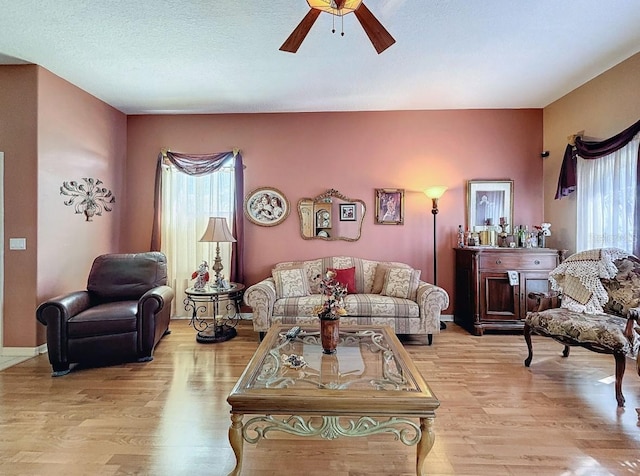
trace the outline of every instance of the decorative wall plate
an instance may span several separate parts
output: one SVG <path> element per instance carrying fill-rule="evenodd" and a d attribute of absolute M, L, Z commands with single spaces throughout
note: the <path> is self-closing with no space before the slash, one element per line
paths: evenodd
<path fill-rule="evenodd" d="M 290 206 L 289 202 L 285 196 L 280 190 L 270 187 L 261 187 L 250 192 L 246 197 L 244 201 L 244 212 L 247 218 L 253 223 L 262 226 L 274 226 L 279 224 L 287 218 L 290 212 Z"/>

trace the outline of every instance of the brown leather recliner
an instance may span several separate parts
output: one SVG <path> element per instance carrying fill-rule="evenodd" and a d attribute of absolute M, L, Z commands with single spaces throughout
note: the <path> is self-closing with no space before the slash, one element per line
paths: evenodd
<path fill-rule="evenodd" d="M 167 264 L 165 255 L 158 251 L 132 254 L 105 254 L 96 258 L 89 273 L 87 290 L 74 292 L 56 297 L 41 304 L 36 311 L 37 320 L 47 326 L 47 343 L 49 360 L 53 368 L 52 376 L 61 376 L 69 373 L 71 363 L 105 364 L 132 361 L 143 362 L 153 360 L 153 352 L 156 345 L 164 335 L 169 333 L 171 302 L 174 297 L 174 290 L 167 285 Z"/>

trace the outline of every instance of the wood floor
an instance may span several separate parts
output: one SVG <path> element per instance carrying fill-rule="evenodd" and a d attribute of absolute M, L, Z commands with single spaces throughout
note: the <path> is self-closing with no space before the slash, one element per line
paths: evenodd
<path fill-rule="evenodd" d="M 229 407 L 225 399 L 259 343 L 249 321 L 241 323 L 237 338 L 221 344 L 197 344 L 187 321 L 173 321 L 171 334 L 158 345 L 154 362 L 75 371 L 61 378 L 51 378 L 46 354 L 0 372 L 0 475 L 226 475 L 234 466 L 235 458 L 228 443 Z M 475 337 L 451 323 L 443 333 L 435 337 L 433 346 L 405 345 L 441 403 L 435 422 L 436 441 L 425 465 L 430 475 L 586 475 L 590 476 L 640 474 L 640 433 L 635 408 L 640 406 L 640 381 L 633 361 L 629 361 L 623 387 L 627 408 L 617 409 L 612 381 L 614 358 L 574 347 L 568 360 L 561 357 L 562 347 L 548 339 L 534 336 L 534 360 L 529 370 L 522 365 L 527 350 L 522 335 L 496 334 Z M 415 447 L 408 447 L 386 435 L 328 441 L 282 435 L 253 445 L 245 444 L 244 475 L 257 476 L 296 475 L 317 476 L 414 475 Z"/>

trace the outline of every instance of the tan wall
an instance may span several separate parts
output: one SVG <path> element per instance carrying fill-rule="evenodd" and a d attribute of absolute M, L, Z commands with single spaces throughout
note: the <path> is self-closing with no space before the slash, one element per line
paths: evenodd
<path fill-rule="evenodd" d="M 163 146 L 178 152 L 201 153 L 226 151 L 238 146 L 243 152 L 245 164 L 245 192 L 264 186 L 276 187 L 286 195 L 294 210 L 280 226 L 262 228 L 245 219 L 246 285 L 268 276 L 275 262 L 340 254 L 405 262 L 422 271 L 423 280 L 433 282 L 433 219 L 430 202 L 421 190 L 432 185 L 444 185 L 450 188 L 440 200 L 440 212 L 437 217 L 438 237 L 438 282 L 454 297 L 454 235 L 458 225 L 465 223 L 466 181 L 472 179 L 513 179 L 515 183 L 515 222 L 531 226 L 542 221 L 542 110 L 468 110 L 464 111 L 425 111 L 166 116 L 128 116 L 127 189 L 130 195 L 125 223 L 136 224 L 123 230 L 123 246 L 126 251 L 148 250 L 153 214 L 153 184 L 157 154 Z M 302 239 L 296 205 L 300 198 L 318 195 L 333 187 L 348 197 L 363 199 L 368 207 L 360 240 L 352 243 Z M 374 224 L 374 188 L 405 188 L 405 225 L 395 226 Z"/>
<path fill-rule="evenodd" d="M 5 153 L 4 192 L 5 221 L 4 230 L 4 251 L 5 255 L 4 272 L 3 342 L 4 346 L 35 346 L 36 328 L 34 310 L 37 304 L 36 294 L 37 224 L 37 85 L 38 67 L 30 65 L 0 67 L 0 149 Z M 23 251 L 9 250 L 9 238 L 27 238 L 27 249 Z"/>
<path fill-rule="evenodd" d="M 549 242 L 553 246 L 567 248 L 571 254 L 576 251 L 576 202 L 575 193 L 560 200 L 554 200 L 560 168 L 567 141 L 567 137 L 580 131 L 584 131 L 585 136 L 593 140 L 601 140 L 612 136 L 625 129 L 640 119 L 640 52 L 544 108 L 544 148 L 550 151 L 550 155 L 544 162 L 544 219 L 552 224 L 552 236 Z"/>

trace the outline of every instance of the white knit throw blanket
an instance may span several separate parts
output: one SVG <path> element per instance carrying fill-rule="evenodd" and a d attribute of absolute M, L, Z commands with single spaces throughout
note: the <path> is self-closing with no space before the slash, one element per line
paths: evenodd
<path fill-rule="evenodd" d="M 549 278 L 552 289 L 562 293 L 562 307 L 577 312 L 582 312 L 592 314 L 603 313 L 603 306 L 608 300 L 608 295 L 600 280 L 602 278 L 614 278 L 619 272 L 613 261 L 630 256 L 625 251 L 615 248 L 603 248 L 580 252 L 572 255 L 551 272 Z"/>

